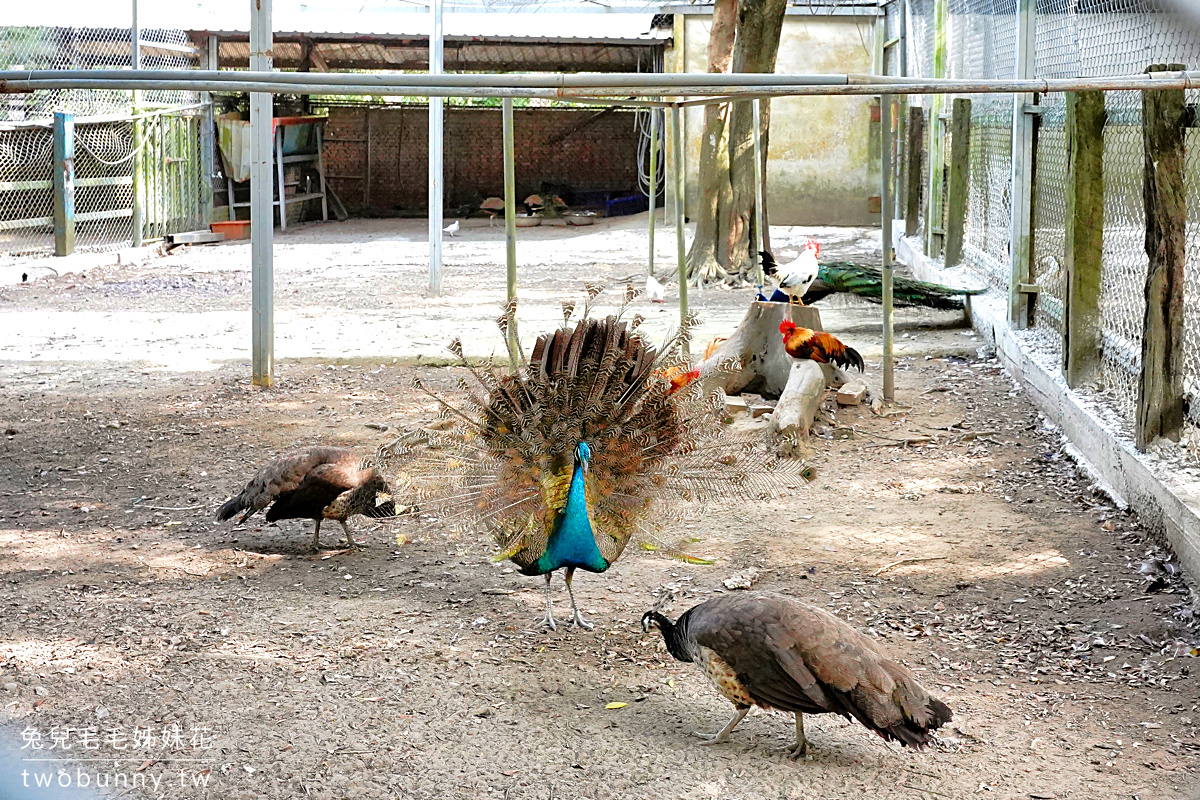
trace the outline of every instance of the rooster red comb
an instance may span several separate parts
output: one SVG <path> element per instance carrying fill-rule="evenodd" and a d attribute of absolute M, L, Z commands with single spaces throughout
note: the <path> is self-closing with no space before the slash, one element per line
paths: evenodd
<path fill-rule="evenodd" d="M 820 244 L 814 239 L 810 238 L 806 240 L 805 247 L 814 251 L 814 255 L 818 255 L 820 250 Z"/>
<path fill-rule="evenodd" d="M 789 320 L 785 320 L 780 323 L 779 329 L 781 333 L 786 334 L 796 329 L 796 324 Z"/>

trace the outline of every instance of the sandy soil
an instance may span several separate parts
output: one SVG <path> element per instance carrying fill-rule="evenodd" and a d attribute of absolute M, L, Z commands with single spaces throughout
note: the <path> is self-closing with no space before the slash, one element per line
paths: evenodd
<path fill-rule="evenodd" d="M 343 364 L 284 363 L 275 390 L 252 390 L 240 362 L 192 372 L 130 359 L 70 358 L 67 344 L 54 364 L 7 356 L 0 378 L 0 576 L 0 727 L 21 747 L 23 732 L 74 729 L 72 751 L 42 749 L 36 770 L 146 783 L 117 797 L 517 798 L 853 798 L 1194 798 L 1200 785 L 1200 695 L 1192 594 L 1133 519 L 1093 493 L 1025 398 L 952 315 L 900 314 L 900 329 L 912 347 L 897 373 L 901 409 L 883 417 L 861 408 L 839 409 L 812 446 L 818 480 L 766 503 L 719 511 L 692 531 L 715 566 L 687 566 L 633 549 L 604 576 L 581 576 L 575 588 L 597 630 L 540 630 L 540 584 L 490 560 L 488 544 L 410 519 L 356 524 L 366 549 L 307 554 L 307 524 L 218 526 L 211 513 L 268 456 L 317 442 L 372 448 L 391 437 L 374 427 L 432 420 L 433 406 L 408 387 L 413 374 L 452 392 L 454 371 L 375 362 L 360 348 Z M 916 754 L 885 743 L 838 717 L 809 718 L 810 756 L 796 764 L 779 753 L 792 731 L 782 715 L 755 712 L 724 746 L 702 747 L 687 732 L 720 728 L 731 710 L 692 666 L 672 661 L 657 638 L 642 635 L 637 620 L 663 586 L 678 592 L 671 614 L 722 590 L 725 578 L 756 568 L 758 588 L 783 591 L 832 610 L 881 639 L 954 709 L 956 717 L 932 749 Z M 68 277 L 4 290 L 0 313 L 73 309 Z M 870 384 L 879 376 L 873 308 L 828 310 L 825 325 L 865 351 Z M 196 295 L 167 282 L 155 294 L 155 311 L 183 331 Z M 106 268 L 102 282 L 143 281 L 172 271 L 156 265 Z M 155 730 L 156 745 L 117 751 L 104 731 Z M 238 271 L 230 269 L 209 294 L 237 298 Z M 91 726 L 102 739 L 89 751 L 78 732 Z M 336 549 L 338 528 L 328 526 L 323 544 Z M 430 341 L 446 326 L 424 321 Z M 723 292 L 732 310 L 747 297 Z M 556 580 L 559 615 L 568 604 Z M 363 315 L 381 313 L 360 298 Z"/>

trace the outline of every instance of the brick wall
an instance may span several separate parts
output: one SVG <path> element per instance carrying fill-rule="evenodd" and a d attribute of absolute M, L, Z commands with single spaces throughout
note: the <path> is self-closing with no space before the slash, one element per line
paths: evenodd
<path fill-rule="evenodd" d="M 330 184 L 352 213 L 424 213 L 427 209 L 427 111 L 422 105 L 391 108 L 330 108 L 326 133 L 325 164 Z M 543 182 L 575 190 L 611 190 L 634 194 L 637 186 L 637 142 L 633 113 L 616 110 L 599 115 L 596 109 L 517 108 L 514 115 L 517 199 L 540 190 Z M 476 203 L 488 196 L 503 196 L 502 122 L 500 108 L 445 108 L 445 201 L 447 208 Z"/>

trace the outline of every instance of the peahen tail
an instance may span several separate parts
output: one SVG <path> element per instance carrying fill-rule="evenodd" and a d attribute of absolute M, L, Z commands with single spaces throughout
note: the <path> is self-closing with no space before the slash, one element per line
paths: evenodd
<path fill-rule="evenodd" d="M 818 279 L 802 299 L 806 304 L 814 302 L 834 293 L 851 293 L 877 303 L 882 301 L 882 274 L 879 268 L 848 262 L 827 262 L 819 264 Z M 901 307 L 922 306 L 937 309 L 960 309 L 964 307 L 962 296 L 981 294 L 984 289 L 959 289 L 921 281 L 899 275 L 894 275 L 893 294 L 895 305 Z"/>

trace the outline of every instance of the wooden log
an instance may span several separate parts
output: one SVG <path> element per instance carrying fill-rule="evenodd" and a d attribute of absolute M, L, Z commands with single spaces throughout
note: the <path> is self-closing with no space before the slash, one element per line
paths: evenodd
<path fill-rule="evenodd" d="M 1105 108 L 1104 93 L 1099 91 L 1066 93 L 1066 144 L 1067 148 L 1065 265 L 1067 284 L 1064 315 L 1063 370 L 1068 385 L 1074 388 L 1090 381 L 1096 376 L 1100 364 L 1101 330 L 1099 305 L 1104 218 L 1104 182 L 1103 171 Z"/>
<path fill-rule="evenodd" d="M 816 330 L 823 330 L 818 309 L 811 306 L 790 305 L 785 303 L 756 301 L 751 304 L 738 328 L 727 340 L 721 343 L 711 356 L 700 365 L 701 377 L 707 388 L 721 387 L 728 396 L 750 391 L 771 398 L 780 397 L 789 379 L 793 361 L 784 348 L 779 326 L 786 317 L 798 325 Z"/>
<path fill-rule="evenodd" d="M 909 116 L 906 161 L 907 159 L 907 183 L 905 221 L 905 236 L 915 236 L 919 229 L 923 179 L 923 157 L 925 120 L 924 109 L 918 106 L 912 106 L 909 110 Z"/>
<path fill-rule="evenodd" d="M 969 194 L 969 170 L 971 122 L 971 100 L 966 98 L 955 98 L 953 102 L 951 129 L 950 171 L 947 194 L 947 220 L 944 261 L 946 266 L 955 266 L 961 262 Z"/>
<path fill-rule="evenodd" d="M 777 403 L 771 421 L 771 429 L 782 441 L 782 455 L 791 455 L 792 445 L 800 437 L 806 437 L 820 408 L 827 385 L 827 375 L 823 364 L 810 360 L 792 360 L 787 382 Z"/>
<path fill-rule="evenodd" d="M 1178 441 L 1183 425 L 1183 322 L 1186 204 L 1184 181 L 1184 120 L 1185 106 L 1183 90 L 1143 90 L 1143 137 L 1145 160 L 1143 191 L 1146 221 L 1145 248 L 1150 261 L 1145 287 L 1146 306 L 1144 320 L 1141 369 L 1135 423 L 1135 441 L 1139 450 L 1144 450 L 1160 436 Z M 1182 64 L 1152 65 L 1146 72 L 1183 70 Z"/>

